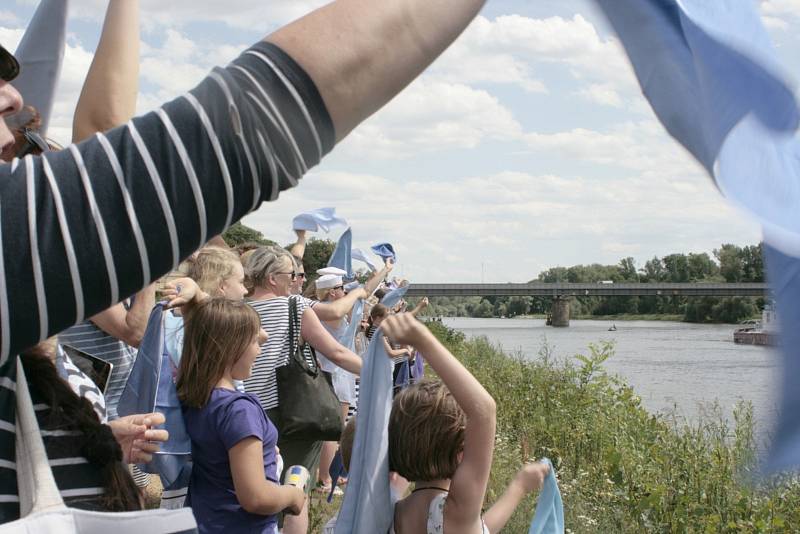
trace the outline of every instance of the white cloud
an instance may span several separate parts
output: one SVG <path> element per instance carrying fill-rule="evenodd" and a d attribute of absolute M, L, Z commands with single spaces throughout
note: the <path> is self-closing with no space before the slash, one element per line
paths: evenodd
<path fill-rule="evenodd" d="M 354 155 L 369 154 L 374 157 L 389 158 L 405 157 L 422 152 L 439 151 L 452 148 L 473 148 L 486 139 L 513 139 L 520 135 L 521 127 L 507 108 L 486 91 L 474 89 L 466 85 L 434 81 L 422 78 L 411 85 L 382 110 L 358 128 L 343 144 L 341 150 Z"/>
<path fill-rule="evenodd" d="M 611 84 L 604 83 L 602 84 L 592 84 L 576 92 L 576 95 L 598 105 L 618 108 L 622 107 L 623 101 L 619 93 L 615 90 Z"/>

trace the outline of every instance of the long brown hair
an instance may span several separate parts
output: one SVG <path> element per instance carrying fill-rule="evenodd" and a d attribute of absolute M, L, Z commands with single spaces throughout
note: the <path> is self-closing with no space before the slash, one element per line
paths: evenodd
<path fill-rule="evenodd" d="M 224 374 L 225 369 L 236 363 L 259 332 L 260 320 L 254 309 L 244 302 L 234 302 L 222 297 L 210 299 L 198 305 L 186 316 L 184 328 L 185 332 L 183 348 L 177 382 L 177 393 L 182 404 L 188 407 L 201 408 L 208 402 L 212 391 Z"/>
<path fill-rule="evenodd" d="M 102 510 L 114 512 L 131 511 L 143 509 L 140 494 L 123 460 L 123 453 L 109 426 L 101 423 L 89 400 L 74 393 L 66 381 L 60 378 L 52 361 L 40 352 L 42 348 L 38 345 L 22 353 L 21 359 L 32 394 L 38 395 L 50 409 L 48 424 L 61 430 L 75 430 L 81 433 L 81 453 L 88 461 L 90 465 L 102 474 L 104 493 L 97 498 Z"/>

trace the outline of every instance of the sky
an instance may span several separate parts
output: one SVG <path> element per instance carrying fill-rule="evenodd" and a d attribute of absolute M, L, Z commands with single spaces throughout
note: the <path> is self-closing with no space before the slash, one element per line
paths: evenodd
<path fill-rule="evenodd" d="M 391 242 L 398 254 L 397 273 L 416 282 L 526 282 L 550 267 L 591 263 L 614 264 L 631 255 L 640 268 L 648 259 L 676 252 L 711 252 L 722 243 L 755 244 L 762 238 L 758 225 L 727 204 L 703 170 L 661 127 L 644 99 L 619 43 L 593 4 L 587 0 L 491 0 L 467 30 L 429 69 L 391 102 L 352 133 L 294 188 L 245 218 L 243 222 L 284 245 L 292 241 L 291 218 L 305 210 L 332 205 L 352 226 L 354 246 L 365 249 L 378 242 Z M 141 0 L 142 31 L 139 112 L 146 112 L 194 87 L 214 65 L 221 65 L 276 28 L 327 2 L 318 0 L 226 0 L 224 12 L 213 0 Z M 106 3 L 102 0 L 70 0 L 67 48 L 49 136 L 63 144 L 69 140 L 74 107 L 98 40 Z M 760 10 L 787 73 L 800 73 L 800 0 L 760 0 Z M 38 2 L 34 0 L 5 0 L 0 8 L 0 42 L 14 50 Z M 343 227 L 317 237 L 337 239 Z"/>

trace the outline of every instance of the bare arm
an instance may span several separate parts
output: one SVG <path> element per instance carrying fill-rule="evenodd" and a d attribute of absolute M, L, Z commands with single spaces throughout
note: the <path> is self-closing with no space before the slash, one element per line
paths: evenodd
<path fill-rule="evenodd" d="M 406 348 L 394 349 L 389 342 L 385 336 L 383 337 L 384 347 L 386 352 L 389 357 L 394 358 L 409 354 L 408 349 Z"/>
<path fill-rule="evenodd" d="M 302 262 L 306 246 L 306 230 L 294 230 L 297 236 L 297 240 L 290 249 L 290 252 L 297 260 Z"/>
<path fill-rule="evenodd" d="M 428 297 L 424 297 L 424 298 L 420 300 L 414 308 L 409 312 L 416 318 L 421 312 L 427 308 L 429 304 Z"/>
<path fill-rule="evenodd" d="M 483 520 L 491 533 L 500 532 L 504 527 L 525 495 L 533 491 L 540 490 L 549 471 L 549 467 L 542 463 L 531 463 L 522 468 L 513 479 L 504 493 L 483 516 Z"/>
<path fill-rule="evenodd" d="M 335 364 L 352 373 L 359 375 L 361 371 L 362 363 L 361 358 L 337 342 L 333 337 L 322 325 L 319 319 L 313 309 L 307 308 L 303 314 L 301 326 L 301 336 L 316 350 L 322 353 Z"/>
<path fill-rule="evenodd" d="M 490 471 L 494 445 L 496 421 L 496 406 L 494 400 L 475 378 L 430 332 L 427 328 L 409 314 L 405 313 L 391 316 L 382 323 L 383 332 L 397 342 L 416 346 L 450 391 L 458 404 L 464 411 L 467 417 L 463 458 L 452 478 L 445 513 L 446 531 L 457 532 L 477 531 Z"/>
<path fill-rule="evenodd" d="M 319 320 L 324 321 L 337 321 L 348 315 L 351 311 L 357 300 L 366 298 L 367 294 L 364 288 L 357 288 L 338 300 L 330 302 L 319 302 L 314 305 L 313 309 Z"/>
<path fill-rule="evenodd" d="M 234 487 L 238 501 L 247 512 L 262 515 L 272 515 L 287 509 L 296 514 L 302 509 L 305 499 L 305 495 L 302 489 L 294 486 L 285 486 L 276 484 L 264 477 L 263 442 L 255 437 L 249 437 L 240 441 L 229 450 L 229 459 Z"/>
<path fill-rule="evenodd" d="M 394 265 L 392 261 L 387 259 L 382 269 L 374 274 L 366 283 L 364 289 L 368 297 L 372 295 L 379 285 L 388 275 L 392 270 Z"/>
<path fill-rule="evenodd" d="M 145 332 L 150 314 L 155 303 L 155 285 L 151 284 L 137 293 L 134 298 L 133 304 L 130 309 L 126 310 L 123 304 L 119 303 L 90 318 L 96 326 L 108 334 L 134 347 L 138 347 Z"/>
<path fill-rule="evenodd" d="M 484 5 L 484 0 L 397 0 L 378 2 L 371 0 L 339 0 L 317 10 L 268 36 L 267 40 L 280 46 L 301 65 L 315 82 L 332 117 L 338 141 L 344 138 L 354 127 L 381 107 L 425 69 L 464 29 Z"/>
<path fill-rule="evenodd" d="M 110 0 L 107 10 L 99 43 L 77 104 L 73 124 L 73 142 L 80 141 L 97 132 L 102 132 L 124 123 L 134 115 L 138 90 L 139 60 L 139 0 Z"/>

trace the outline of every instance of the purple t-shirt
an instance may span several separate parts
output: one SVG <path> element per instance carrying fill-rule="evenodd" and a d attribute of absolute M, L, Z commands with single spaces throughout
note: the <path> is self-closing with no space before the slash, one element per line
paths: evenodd
<path fill-rule="evenodd" d="M 249 513 L 241 507 L 235 493 L 228 453 L 231 448 L 243 439 L 251 436 L 260 439 L 263 445 L 264 474 L 267 479 L 277 483 L 275 448 L 278 436 L 277 428 L 268 420 L 255 395 L 215 387 L 208 403 L 201 409 L 191 408 L 183 410 L 185 424 L 192 443 L 193 466 L 187 500 L 196 518 L 200 533 L 225 532 L 273 532 L 276 516 L 266 516 Z"/>

